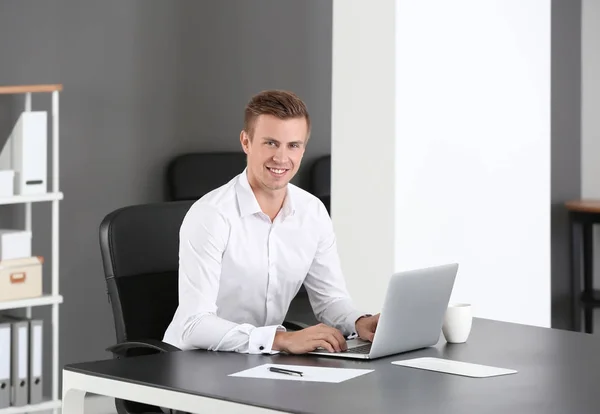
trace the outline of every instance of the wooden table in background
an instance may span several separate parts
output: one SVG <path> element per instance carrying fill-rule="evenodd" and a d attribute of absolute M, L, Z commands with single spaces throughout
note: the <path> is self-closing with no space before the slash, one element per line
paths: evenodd
<path fill-rule="evenodd" d="M 593 228 L 594 224 L 600 224 L 600 200 L 574 200 L 564 203 L 569 213 L 570 229 L 571 279 L 572 285 L 573 323 L 573 330 L 581 331 L 581 310 L 583 306 L 585 333 L 593 333 L 593 312 L 595 307 L 600 307 L 600 290 L 595 290 L 593 286 L 593 263 L 594 245 Z M 583 291 L 581 287 L 582 275 L 583 273 Z"/>

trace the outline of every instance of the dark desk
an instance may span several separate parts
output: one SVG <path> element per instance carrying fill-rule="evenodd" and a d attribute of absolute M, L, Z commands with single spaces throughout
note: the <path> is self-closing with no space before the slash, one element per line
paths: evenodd
<path fill-rule="evenodd" d="M 476 319 L 468 343 L 459 345 L 446 344 L 442 338 L 436 347 L 372 361 L 359 361 L 286 355 L 262 356 L 191 351 L 68 365 L 63 371 L 63 414 L 83 413 L 83 397 L 86 391 L 194 412 L 217 412 L 221 414 L 233 412 L 272 412 L 345 414 L 350 413 L 524 413 L 533 414 L 598 413 L 600 406 L 600 337 L 584 334 Z M 268 362 L 373 369 L 372 373 L 338 384 L 315 383 L 227 377 L 232 373 Z M 519 370 L 514 375 L 477 379 L 425 371 L 392 365 L 391 361 L 418 356 L 434 356 Z"/>

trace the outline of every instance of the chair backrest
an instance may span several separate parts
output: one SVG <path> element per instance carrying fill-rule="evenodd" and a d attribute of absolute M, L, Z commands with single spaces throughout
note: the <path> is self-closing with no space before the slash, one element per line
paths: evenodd
<path fill-rule="evenodd" d="M 129 206 L 113 211 L 104 218 L 100 226 L 100 246 L 108 293 L 112 308 L 117 339 L 118 343 L 132 340 L 153 339 L 162 340 L 165 331 L 172 319 L 178 304 L 178 268 L 179 230 L 182 222 L 193 201 L 179 201 Z"/>
<path fill-rule="evenodd" d="M 310 191 L 322 201 L 327 209 L 328 213 L 330 210 L 331 182 L 331 155 L 327 155 L 319 158 L 312 165 L 310 172 Z"/>
<path fill-rule="evenodd" d="M 196 200 L 212 190 L 226 183 L 235 176 L 241 173 L 246 166 L 246 154 L 241 151 L 235 152 L 191 153 L 177 156 L 169 164 L 167 171 L 167 183 L 170 200 L 176 201 L 181 200 Z"/>

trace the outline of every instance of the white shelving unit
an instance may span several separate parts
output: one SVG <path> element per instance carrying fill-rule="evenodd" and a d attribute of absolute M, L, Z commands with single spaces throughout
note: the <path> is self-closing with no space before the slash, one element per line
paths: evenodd
<path fill-rule="evenodd" d="M 59 192 L 57 193 L 51 193 L 36 195 L 21 195 L 9 197 L 0 197 L 0 205 L 17 204 L 37 202 L 52 201 L 59 201 L 63 199 L 63 193 Z"/>
<path fill-rule="evenodd" d="M 25 218 L 24 229 L 32 232 L 32 202 L 51 202 L 51 229 L 52 233 L 51 242 L 51 288 L 49 292 L 40 297 L 20 300 L 0 302 L 0 311 L 15 309 L 25 309 L 27 318 L 32 316 L 32 308 L 38 306 L 52 306 L 51 328 L 52 332 L 52 373 L 51 394 L 50 399 L 39 404 L 0 409 L 0 414 L 12 414 L 29 413 L 52 410 L 54 414 L 58 414 L 61 404 L 59 397 L 59 368 L 58 364 L 59 330 L 59 305 L 63 302 L 63 298 L 59 293 L 59 203 L 63 198 L 59 185 L 59 94 L 64 87 L 59 84 L 51 85 L 34 85 L 0 86 L 0 94 L 18 94 L 25 95 L 25 111 L 31 111 L 32 93 L 50 93 L 52 97 L 51 120 L 51 138 L 52 142 L 51 153 L 52 180 L 50 192 L 46 194 L 6 197 L 0 198 L 0 205 L 15 204 L 24 204 Z"/>
<path fill-rule="evenodd" d="M 0 302 L 0 311 L 5 310 L 16 309 L 29 308 L 39 306 L 59 304 L 63 302 L 63 297 L 60 295 L 56 295 L 46 294 L 42 296 L 37 298 L 32 298 L 10 301 L 4 301 Z M 0 411 L 3 414 L 1 410 Z"/>
<path fill-rule="evenodd" d="M 12 407 L 0 410 L 0 413 L 5 414 L 13 414 L 32 413 L 36 412 L 53 410 L 55 412 L 60 412 L 56 410 L 61 408 L 61 400 L 56 400 L 54 401 L 47 401 L 40 404 L 23 406 L 21 407 Z"/>

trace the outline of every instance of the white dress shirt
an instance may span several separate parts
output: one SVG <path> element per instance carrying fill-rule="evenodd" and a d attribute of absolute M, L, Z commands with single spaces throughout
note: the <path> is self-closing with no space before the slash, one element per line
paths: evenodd
<path fill-rule="evenodd" d="M 273 222 L 262 212 L 251 188 L 245 170 L 229 182 L 204 196 L 194 203 L 184 218 L 180 231 L 179 270 L 179 306 L 162 340 L 184 350 L 196 348 L 247 353 L 271 353 L 276 330 L 285 330 L 282 325 L 290 304 L 304 282 L 312 308 L 318 320 L 347 334 L 355 332 L 355 321 L 365 313 L 356 311 L 348 294 L 340 265 L 332 223 L 323 203 L 317 197 L 289 183 L 286 197 L 281 210 Z"/>

